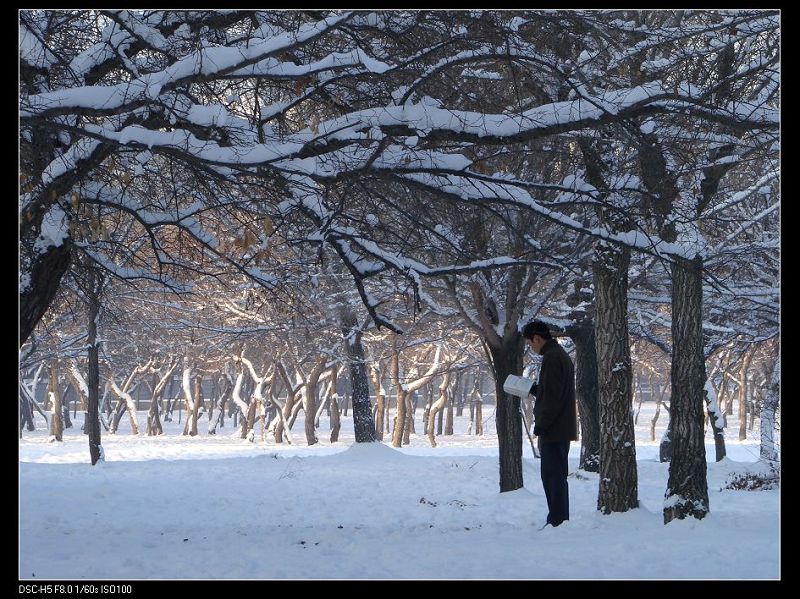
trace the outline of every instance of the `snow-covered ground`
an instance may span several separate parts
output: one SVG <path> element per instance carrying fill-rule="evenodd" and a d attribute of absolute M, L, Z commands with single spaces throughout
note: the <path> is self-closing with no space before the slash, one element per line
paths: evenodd
<path fill-rule="evenodd" d="M 230 421 L 216 436 L 207 436 L 205 418 L 198 438 L 181 437 L 182 425 L 169 422 L 162 437 L 131 437 L 127 416 L 117 435 L 103 435 L 106 462 L 95 467 L 88 466 L 88 445 L 78 426 L 65 431 L 64 443 L 48 443 L 45 429 L 24 433 L 19 445 L 19 577 L 26 580 L 137 579 L 659 579 L 772 579 L 780 577 L 780 490 L 750 492 L 721 490 L 732 474 L 765 469 L 758 461 L 757 430 L 744 442 L 737 441 L 735 420 L 729 422 L 728 459 L 714 464 L 712 438 L 707 437 L 710 515 L 702 521 L 692 519 L 663 525 L 662 506 L 669 466 L 658 462 L 658 444 L 649 442 L 647 403 L 636 426 L 640 509 L 606 516 L 596 511 L 598 474 L 576 473 L 580 443 L 573 443 L 570 455 L 570 520 L 560 527 L 540 529 L 548 512 L 539 477 L 539 461 L 532 459 L 530 445 L 524 440 L 524 489 L 499 494 L 497 447 L 492 406 L 485 406 L 485 436 L 467 435 L 468 415 L 456 419 L 454 436 L 438 437 L 435 450 L 420 433 L 400 451 L 388 443 L 354 444 L 351 418 L 343 417 L 341 441 L 330 444 L 327 418 L 322 419 L 319 445 L 306 447 L 301 416 L 293 427 L 295 446 L 243 441 L 232 430 Z"/>

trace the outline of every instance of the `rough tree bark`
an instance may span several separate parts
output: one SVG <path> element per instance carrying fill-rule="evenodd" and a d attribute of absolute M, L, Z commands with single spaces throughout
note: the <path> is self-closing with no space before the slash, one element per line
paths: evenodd
<path fill-rule="evenodd" d="M 340 326 L 345 342 L 345 346 L 349 362 L 349 372 L 352 389 L 352 405 L 355 439 L 357 443 L 372 442 L 376 440 L 376 425 L 372 415 L 372 409 L 369 393 L 369 383 L 361 338 L 362 334 L 355 314 L 351 309 L 340 310 Z M 381 433 L 379 438 L 383 438 Z"/>
<path fill-rule="evenodd" d="M 623 512 L 638 507 L 638 477 L 636 465 L 635 438 L 631 411 L 632 399 L 631 392 L 632 374 L 627 319 L 628 268 L 630 260 L 630 250 L 603 242 L 597 242 L 593 267 L 596 307 L 595 332 L 598 363 L 600 445 L 600 480 L 597 507 L 602 513 Z"/>
<path fill-rule="evenodd" d="M 503 383 L 509 374 L 519 375 L 522 373 L 524 349 L 522 336 L 517 330 L 502 338 L 500 345 L 488 343 L 492 363 L 497 401 L 496 419 L 497 425 L 499 450 L 500 492 L 512 491 L 523 487 L 522 462 L 522 426 L 520 412 L 520 399 L 503 391 Z"/>
<path fill-rule="evenodd" d="M 709 503 L 707 483 L 707 469 L 704 439 L 704 389 L 706 377 L 703 343 L 702 318 L 702 261 L 699 257 L 694 260 L 676 258 L 672 265 L 672 346 L 673 350 L 671 374 L 672 394 L 670 404 L 671 437 L 673 448 L 665 497 L 664 523 L 691 516 L 702 520 L 709 511 Z"/>
<path fill-rule="evenodd" d="M 598 369 L 594 327 L 592 320 L 584 320 L 566 330 L 576 347 L 576 397 L 578 405 L 580 418 L 580 431 L 581 447 L 579 468 L 589 472 L 598 472 L 600 461 L 600 431 L 598 411 Z"/>

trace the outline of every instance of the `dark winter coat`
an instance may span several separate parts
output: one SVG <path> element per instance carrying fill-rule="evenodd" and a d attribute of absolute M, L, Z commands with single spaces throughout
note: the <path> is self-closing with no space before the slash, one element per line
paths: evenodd
<path fill-rule="evenodd" d="M 555 339 L 549 339 L 543 345 L 541 353 L 543 357 L 538 382 L 532 386 L 531 391 L 536 397 L 534 408 L 535 425 L 534 432 L 544 442 L 577 440 L 577 410 L 576 405 L 574 365 L 568 354 Z"/>

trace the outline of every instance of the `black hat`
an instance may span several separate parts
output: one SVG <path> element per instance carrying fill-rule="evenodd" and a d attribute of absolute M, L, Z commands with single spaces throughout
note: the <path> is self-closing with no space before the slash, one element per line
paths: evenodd
<path fill-rule="evenodd" d="M 538 335 L 544 339 L 548 339 L 552 338 L 549 328 L 544 322 L 536 320 L 537 321 L 532 321 L 525 325 L 523 329 L 522 334 L 525 339 L 532 339 L 534 335 Z"/>

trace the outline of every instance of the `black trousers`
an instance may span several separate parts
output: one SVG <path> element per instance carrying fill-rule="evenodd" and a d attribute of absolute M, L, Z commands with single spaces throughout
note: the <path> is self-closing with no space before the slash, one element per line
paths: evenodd
<path fill-rule="evenodd" d="M 553 442 L 540 442 L 541 460 L 541 478 L 547 501 L 549 511 L 546 522 L 556 527 L 569 518 L 569 498 L 567 477 L 568 473 L 568 456 L 570 441 L 557 441 Z"/>

